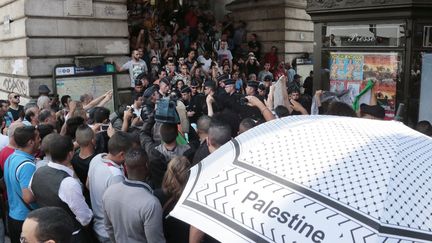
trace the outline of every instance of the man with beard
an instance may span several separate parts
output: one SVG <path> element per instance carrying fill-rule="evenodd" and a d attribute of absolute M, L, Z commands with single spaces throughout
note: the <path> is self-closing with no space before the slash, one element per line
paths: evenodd
<path fill-rule="evenodd" d="M 129 70 L 130 77 L 131 81 L 131 87 L 134 87 L 135 83 L 135 79 L 137 78 L 139 74 L 148 72 L 148 69 L 146 63 L 141 58 L 140 60 L 140 55 L 138 50 L 132 50 L 131 60 L 127 62 L 122 66 L 121 67 L 117 64 L 115 63 L 117 71 L 119 72 L 123 72 L 124 71 Z"/>

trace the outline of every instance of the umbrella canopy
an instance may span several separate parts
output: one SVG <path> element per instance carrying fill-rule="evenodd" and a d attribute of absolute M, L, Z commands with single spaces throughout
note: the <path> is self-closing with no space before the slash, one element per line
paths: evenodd
<path fill-rule="evenodd" d="M 222 242 L 327 242 L 331 243 L 346 242 L 432 242 L 431 204 L 432 200 L 432 139 L 409 128 L 399 122 L 325 116 L 295 116 L 268 122 L 239 136 L 217 150 L 202 162 L 192 168 L 190 178 L 182 195 L 171 215 L 196 227 Z"/>

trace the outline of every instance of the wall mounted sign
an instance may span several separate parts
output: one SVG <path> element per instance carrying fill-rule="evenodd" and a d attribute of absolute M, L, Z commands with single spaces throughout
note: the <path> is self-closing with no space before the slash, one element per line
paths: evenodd
<path fill-rule="evenodd" d="M 432 26 L 424 26 L 423 35 L 423 47 L 432 47 Z"/>
<path fill-rule="evenodd" d="M 92 16 L 93 14 L 93 0 L 66 0 L 65 3 L 65 14 L 68 16 Z"/>
<path fill-rule="evenodd" d="M 400 33 L 400 25 L 381 25 L 372 24 L 368 25 L 360 25 L 338 26 L 328 26 L 326 35 L 327 41 L 327 46 L 332 47 L 357 47 L 361 46 L 376 47 L 399 47 L 401 34 Z"/>

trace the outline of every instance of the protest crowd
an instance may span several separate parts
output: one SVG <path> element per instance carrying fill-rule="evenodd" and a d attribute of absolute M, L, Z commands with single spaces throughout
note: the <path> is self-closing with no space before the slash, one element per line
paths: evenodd
<path fill-rule="evenodd" d="M 132 100 L 111 111 L 104 106 L 114 97 L 112 90 L 99 97 L 84 93 L 79 100 L 72 100 L 70 96 L 52 97 L 50 89 L 45 85 L 40 85 L 37 101 L 20 106 L 20 94 L 10 93 L 7 100 L 0 100 L 2 128 L 0 138 L 0 164 L 3 175 L 3 221 L 0 225 L 0 242 L 4 242 L 6 229 L 12 243 L 23 242 L 114 242 L 126 243 L 141 242 L 216 242 L 211 237 L 197 229 L 168 215 L 179 199 L 188 179 L 189 169 L 234 137 L 264 122 L 292 115 L 322 114 L 380 119 L 384 119 L 384 109 L 374 102 L 372 94 L 371 105 L 361 104 L 357 111 L 330 92 L 319 90 L 313 93 L 313 73 L 303 79 L 295 70 L 295 64 L 279 60 L 277 47 L 273 46 L 269 53 L 264 53 L 257 34 L 246 32 L 246 23 L 234 20 L 228 14 L 222 22 L 217 22 L 212 14 L 194 7 L 187 7 L 173 19 L 160 17 L 155 11 L 149 11 L 141 29 L 131 29 L 131 59 L 126 63 L 113 63 L 118 72 L 129 72 Z M 419 122 L 418 129 L 432 136 L 429 122 Z"/>

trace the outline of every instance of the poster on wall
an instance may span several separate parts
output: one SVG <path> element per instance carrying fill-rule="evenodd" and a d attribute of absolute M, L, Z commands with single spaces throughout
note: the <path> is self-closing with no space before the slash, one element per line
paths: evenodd
<path fill-rule="evenodd" d="M 423 53 L 422 56 L 422 61 L 421 82 L 421 86 L 419 108 L 419 116 L 418 120 L 420 121 L 424 120 L 428 121 L 432 123 L 432 110 L 430 106 L 430 92 L 432 89 L 432 83 L 430 77 L 432 77 L 432 53 Z"/>
<path fill-rule="evenodd" d="M 390 120 L 394 118 L 395 112 L 396 84 L 399 72 L 399 58 L 397 53 L 348 53 L 332 52 L 330 62 L 330 91 L 340 92 L 346 90 L 350 91 L 351 100 L 354 101 L 355 97 L 364 89 L 368 81 L 371 80 L 375 82 L 375 87 L 374 87 L 378 102 L 386 110 L 386 119 Z M 369 103 L 371 93 L 367 92 L 360 100 L 361 103 Z"/>

